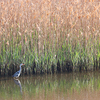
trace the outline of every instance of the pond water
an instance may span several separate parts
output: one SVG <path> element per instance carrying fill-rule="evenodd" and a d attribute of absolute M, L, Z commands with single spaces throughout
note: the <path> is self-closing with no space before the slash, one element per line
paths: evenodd
<path fill-rule="evenodd" d="M 17 80 L 15 80 L 11 77 L 1 77 L 0 80 L 0 100 L 95 100 L 93 99 L 98 100 L 100 99 L 100 73 L 98 72 L 87 72 L 89 73 L 83 72 L 85 73 L 71 73 L 63 74 L 45 75 L 41 75 L 23 76 L 19 77 L 19 79 Z"/>

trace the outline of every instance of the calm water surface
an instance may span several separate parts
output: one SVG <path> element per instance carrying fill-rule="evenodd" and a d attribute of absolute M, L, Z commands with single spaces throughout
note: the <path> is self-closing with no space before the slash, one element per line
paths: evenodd
<path fill-rule="evenodd" d="M 17 80 L 15 80 L 10 77 L 4 77 L 0 78 L 0 100 L 95 100 L 93 99 L 98 100 L 100 99 L 100 72 L 90 72 L 86 73 L 76 73 L 64 74 L 46 75 L 40 75 L 26 76 L 22 76 Z"/>

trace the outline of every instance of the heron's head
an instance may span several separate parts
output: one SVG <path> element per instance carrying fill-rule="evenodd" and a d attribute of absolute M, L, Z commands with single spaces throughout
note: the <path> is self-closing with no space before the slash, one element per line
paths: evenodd
<path fill-rule="evenodd" d="M 20 66 L 24 65 L 26 64 L 20 64 Z"/>

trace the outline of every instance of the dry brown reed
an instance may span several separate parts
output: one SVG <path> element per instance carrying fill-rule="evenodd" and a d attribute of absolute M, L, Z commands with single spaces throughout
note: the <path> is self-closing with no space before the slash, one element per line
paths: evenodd
<path fill-rule="evenodd" d="M 2 43 L 2 42 L 6 43 L 9 48 L 9 46 L 13 36 L 14 43 L 12 44 L 16 44 L 16 38 L 17 36 L 21 36 L 21 40 L 17 44 L 21 43 L 23 46 L 23 40 L 25 37 L 25 43 L 27 48 L 27 42 L 29 42 L 29 37 L 31 40 L 31 47 L 33 47 L 33 43 L 34 39 L 30 38 L 35 34 L 35 30 L 38 36 L 38 43 L 39 49 L 43 49 L 44 40 L 45 41 L 49 41 L 50 44 L 54 44 L 56 40 L 57 46 L 58 47 L 60 41 L 61 41 L 62 37 L 68 41 L 70 37 L 71 39 L 72 37 L 72 42 L 74 45 L 75 41 L 74 43 L 75 40 L 81 42 L 82 44 L 84 37 L 86 41 L 85 40 L 86 44 L 90 36 L 92 40 L 99 38 L 100 38 L 99 31 L 100 33 L 100 5 L 99 1 L 91 0 L 74 0 L 76 1 L 70 0 L 59 0 L 61 1 L 53 0 L 38 0 L 40 1 L 32 0 L 3 0 L 1 1 L 0 2 L 0 42 L 1 40 L 0 47 Z M 2 40 L 3 38 L 3 42 Z"/>

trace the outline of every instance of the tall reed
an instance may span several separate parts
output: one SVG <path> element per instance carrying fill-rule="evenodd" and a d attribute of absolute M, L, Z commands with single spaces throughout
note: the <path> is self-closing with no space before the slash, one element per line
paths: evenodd
<path fill-rule="evenodd" d="M 80 0 L 76 1 L 70 0 L 63 0 L 59 1 L 55 0 L 43 0 L 39 1 L 33 0 L 10 0 L 6 1 L 2 0 L 1 2 L 0 0 L 0 15 L 1 13 L 0 20 L 0 61 L 1 75 L 5 68 L 7 71 L 12 69 L 11 65 L 19 65 L 19 63 L 23 62 L 26 66 L 24 70 L 27 72 L 33 72 L 35 73 L 40 72 L 42 73 L 47 72 L 51 72 L 51 66 L 54 65 L 54 72 L 56 71 L 58 66 L 57 67 L 58 60 L 61 67 L 61 72 L 63 69 L 67 71 L 66 66 L 70 66 L 71 69 L 74 65 L 74 70 L 82 70 L 93 69 L 94 65 L 94 69 L 98 69 L 100 65 L 99 66 L 100 60 L 100 41 L 99 43 L 100 37 L 100 13 L 99 15 L 100 10 L 100 6 L 99 1 L 95 0 Z"/>

